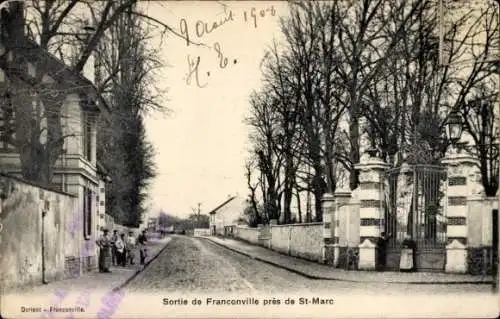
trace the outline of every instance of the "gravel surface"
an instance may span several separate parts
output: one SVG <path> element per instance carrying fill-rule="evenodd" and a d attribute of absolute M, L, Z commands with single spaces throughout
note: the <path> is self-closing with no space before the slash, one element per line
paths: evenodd
<path fill-rule="evenodd" d="M 172 240 L 162 254 L 139 275 L 127 285 L 126 290 L 132 292 L 211 293 L 278 293 L 282 292 L 307 293 L 321 293 L 372 294 L 398 295 L 426 293 L 439 294 L 447 293 L 456 294 L 487 293 L 491 291 L 490 285 L 421 285 L 370 283 L 358 283 L 339 281 L 310 279 L 283 269 L 250 258 L 217 245 L 207 240 L 183 236 L 173 236 Z"/>

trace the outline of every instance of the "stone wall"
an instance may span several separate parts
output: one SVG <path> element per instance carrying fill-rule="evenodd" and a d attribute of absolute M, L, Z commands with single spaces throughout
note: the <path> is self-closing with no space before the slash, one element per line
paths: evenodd
<path fill-rule="evenodd" d="M 336 267 L 348 270 L 353 270 L 357 269 L 359 256 L 359 249 L 358 249 L 360 234 L 360 202 L 358 198 L 358 190 L 352 191 L 352 197 L 348 203 L 338 208 L 337 210 L 339 226 L 337 227 L 338 231 L 339 245 L 337 261 L 335 264 Z"/>
<path fill-rule="evenodd" d="M 255 244 L 259 244 L 259 238 L 261 230 L 260 228 L 253 228 L 246 226 L 240 226 L 242 225 L 235 227 L 235 237 L 250 243 Z"/>
<path fill-rule="evenodd" d="M 193 235 L 196 236 L 210 236 L 210 229 L 208 228 L 195 228 L 193 232 Z"/>
<path fill-rule="evenodd" d="M 276 225 L 272 223 L 269 225 L 260 225 L 256 228 L 241 226 L 236 227 L 235 237 L 250 243 L 255 244 L 289 255 L 320 262 L 324 261 L 328 263 L 328 246 L 323 239 L 324 223 L 297 224 L 287 225 Z M 466 207 L 466 245 L 460 246 L 464 253 L 464 272 L 480 275 L 491 274 L 494 269 L 493 262 L 496 257 L 492 249 L 492 210 L 498 208 L 498 200 L 494 198 L 487 198 L 481 195 L 467 196 Z M 332 234 L 332 238 L 338 238 L 338 243 L 332 244 L 333 255 L 330 263 L 335 267 L 350 270 L 359 269 L 360 257 L 360 196 L 357 190 L 352 192 L 352 197 L 342 203 L 336 201 L 335 221 L 329 225 L 336 230 Z M 392 255 L 388 252 L 386 264 L 386 270 L 397 270 L 399 266 L 399 248 L 392 251 L 397 253 Z M 437 253 L 441 261 L 445 256 L 442 250 Z M 451 215 L 456 215 L 457 211 L 451 211 Z"/>
<path fill-rule="evenodd" d="M 493 261 L 496 256 L 492 252 L 492 210 L 498 208 L 498 202 L 497 198 L 488 198 L 479 195 L 469 197 L 467 201 L 468 210 L 467 219 L 468 223 L 467 251 L 467 272 L 471 274 L 491 274 L 493 267 Z"/>
<path fill-rule="evenodd" d="M 2 225 L 0 235 L 0 248 L 1 254 L 0 263 L 2 286 L 5 291 L 17 288 L 42 284 L 42 260 L 44 256 L 45 266 L 45 278 L 48 282 L 62 279 L 69 274 L 64 270 L 70 268 L 67 262 L 67 256 L 75 256 L 76 260 L 71 267 L 80 273 L 80 258 L 83 242 L 83 231 L 74 227 L 75 223 L 72 218 L 78 211 L 78 202 L 76 198 L 68 194 L 45 190 L 36 186 L 8 176 L 0 175 L 0 182 L 2 195 L 0 221 Z M 44 253 L 42 258 L 42 233 L 43 235 L 43 249 Z"/>
<path fill-rule="evenodd" d="M 486 198 L 482 196 L 473 196 L 468 198 L 467 205 L 468 203 L 468 233 L 467 246 L 471 247 L 492 246 L 492 210 L 498 208 L 498 198 Z"/>
<path fill-rule="evenodd" d="M 315 261 L 323 261 L 323 251 L 324 247 L 323 240 L 323 223 L 307 223 L 303 224 L 279 225 L 271 225 L 271 249 L 283 253 L 293 256 Z"/>
<path fill-rule="evenodd" d="M 272 225 L 271 228 L 271 241 L 270 248 L 274 250 L 282 253 L 289 254 L 290 252 L 290 228 L 286 225 Z"/>
<path fill-rule="evenodd" d="M 360 233 L 359 235 L 360 228 L 359 226 L 360 222 L 360 217 L 359 213 L 360 203 L 358 199 L 352 198 L 349 203 L 343 206 L 339 207 L 337 211 L 338 217 L 338 227 L 336 228 L 338 231 L 337 235 L 339 239 L 339 246 L 344 247 L 350 246 L 351 247 L 356 247 L 359 243 Z"/>
<path fill-rule="evenodd" d="M 299 224 L 289 225 L 291 234 L 290 239 L 290 255 L 310 260 L 321 262 L 323 261 L 323 251 L 324 247 L 323 238 L 323 230 L 324 226 L 323 223 L 310 223 L 306 224 Z"/>

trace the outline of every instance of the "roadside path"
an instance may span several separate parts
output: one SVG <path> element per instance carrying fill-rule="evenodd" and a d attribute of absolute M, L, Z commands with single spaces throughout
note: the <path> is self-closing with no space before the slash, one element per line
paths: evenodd
<path fill-rule="evenodd" d="M 398 272 L 354 271 L 335 268 L 331 266 L 305 260 L 285 255 L 275 251 L 259 246 L 253 245 L 237 240 L 229 238 L 222 238 L 211 236 L 201 238 L 254 259 L 288 270 L 312 279 L 336 280 L 352 282 L 381 283 L 429 284 L 435 285 L 438 284 L 492 284 L 492 276 L 476 276 L 465 274 L 456 274 L 425 272 L 404 273 Z"/>

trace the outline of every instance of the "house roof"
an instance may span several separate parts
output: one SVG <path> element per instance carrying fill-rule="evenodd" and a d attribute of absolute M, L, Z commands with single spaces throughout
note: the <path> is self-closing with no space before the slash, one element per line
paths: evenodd
<path fill-rule="evenodd" d="M 210 215 L 214 214 L 220 209 L 236 198 L 236 196 L 233 196 L 231 197 L 215 208 L 211 211 L 209 213 Z"/>
<path fill-rule="evenodd" d="M 74 90 L 80 94 L 86 95 L 92 102 L 84 106 L 97 111 L 103 111 L 109 116 L 110 109 L 106 100 L 102 97 L 94 83 L 85 77 L 80 73 L 75 71 L 69 66 L 49 52 L 43 49 L 35 42 L 25 37 L 21 44 L 16 45 L 17 48 L 21 47 L 22 58 L 28 62 L 34 63 L 38 68 L 42 68 L 42 73 L 50 76 L 56 80 L 58 84 Z M 29 83 L 33 80 L 25 73 L 17 73 L 16 75 L 25 82 Z"/>
<path fill-rule="evenodd" d="M 38 67 L 43 67 L 43 72 L 49 75 L 61 84 L 68 86 L 81 94 L 84 94 L 91 97 L 95 101 L 99 100 L 100 103 L 96 103 L 92 105 L 88 105 L 100 111 L 101 109 L 101 104 L 103 99 L 101 98 L 97 88 L 94 83 L 85 77 L 80 73 L 75 71 L 69 66 L 49 52 L 43 49 L 35 42 L 26 38 L 23 47 L 25 53 L 23 57 L 30 62 L 35 62 Z M 104 107 L 107 108 L 107 104 L 103 104 Z"/>

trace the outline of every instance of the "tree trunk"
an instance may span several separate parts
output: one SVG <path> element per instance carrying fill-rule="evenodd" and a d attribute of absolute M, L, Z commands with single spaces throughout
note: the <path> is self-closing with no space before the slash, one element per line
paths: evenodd
<path fill-rule="evenodd" d="M 322 199 L 326 189 L 326 184 L 323 178 L 320 174 L 321 170 L 319 168 L 319 173 L 317 170 L 313 179 L 313 190 L 315 198 L 315 219 L 318 223 L 319 222 L 323 221 L 322 203 Z"/>
<path fill-rule="evenodd" d="M 291 208 L 290 208 L 293 195 L 293 187 L 295 176 L 294 178 L 293 158 L 291 152 L 288 150 L 286 150 L 285 169 L 284 193 L 284 223 L 286 224 L 291 222 Z"/>
<path fill-rule="evenodd" d="M 301 207 L 300 192 L 298 191 L 296 192 L 296 196 L 298 211 L 299 223 L 302 223 L 302 211 Z"/>
<path fill-rule="evenodd" d="M 360 159 L 359 140 L 359 120 L 357 115 L 358 113 L 358 106 L 353 106 L 354 110 L 351 110 L 351 116 L 349 124 L 349 134 L 351 145 L 349 155 L 350 160 L 353 165 L 359 163 Z M 350 172 L 349 181 L 350 189 L 352 190 L 356 189 L 359 183 L 359 172 L 352 167 Z"/>

